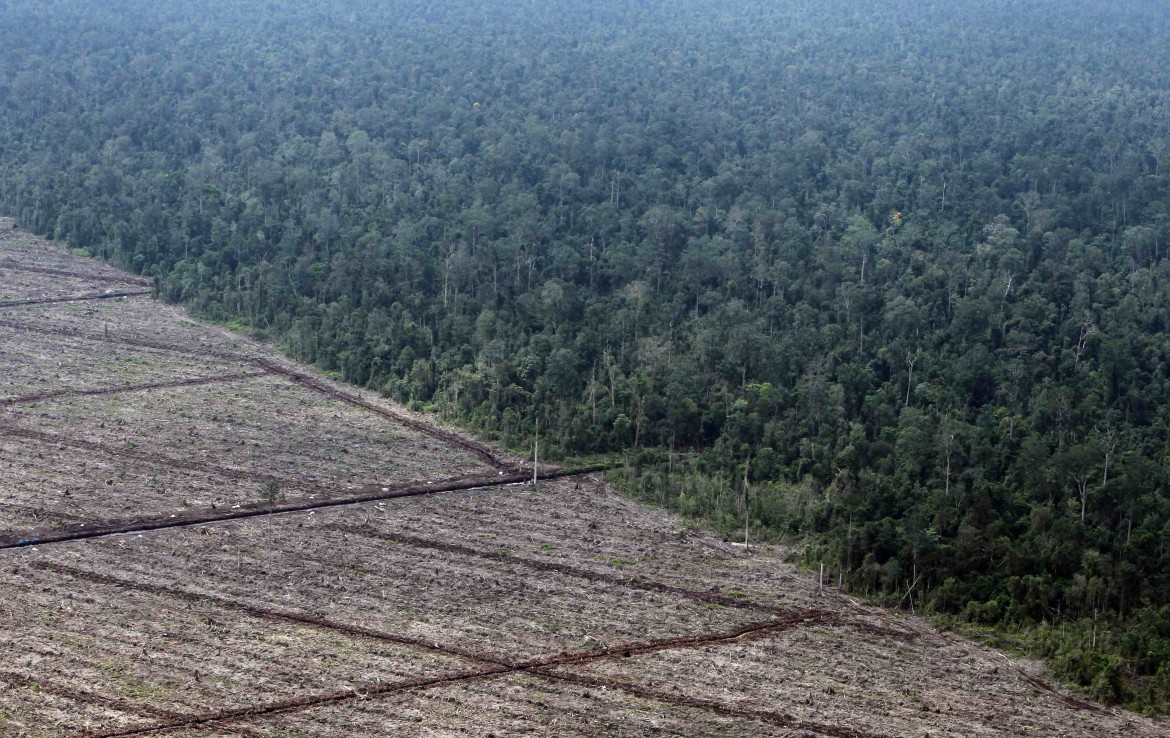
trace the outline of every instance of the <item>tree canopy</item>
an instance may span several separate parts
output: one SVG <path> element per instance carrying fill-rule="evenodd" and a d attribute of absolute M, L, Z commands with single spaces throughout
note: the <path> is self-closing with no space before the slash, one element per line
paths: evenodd
<path fill-rule="evenodd" d="M 323 369 L 519 446 L 540 426 L 541 443 L 562 456 L 628 451 L 634 461 L 624 482 L 641 495 L 722 528 L 806 542 L 805 553 L 850 589 L 979 623 L 1027 626 L 1060 672 L 1101 697 L 1155 709 L 1170 692 L 1170 380 L 1170 57 L 1165 3 L 1132 0 L 721 2 L 702 0 L 292 2 L 10 0 L 0 7 L 0 206 L 26 227 L 155 279 L 161 295 L 217 320 L 237 321 Z"/>

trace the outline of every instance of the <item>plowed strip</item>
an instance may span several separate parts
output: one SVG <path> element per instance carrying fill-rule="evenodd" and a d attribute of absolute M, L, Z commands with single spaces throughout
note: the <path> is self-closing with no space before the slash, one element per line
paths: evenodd
<path fill-rule="evenodd" d="M 190 513 L 171 518 L 142 520 L 131 524 L 105 525 L 100 524 L 89 530 L 56 533 L 36 538 L 0 542 L 0 550 L 5 550 L 91 539 L 113 535 L 142 533 L 148 531 L 187 527 L 278 514 L 324 509 L 377 501 L 457 491 L 488 488 L 522 483 L 529 479 L 528 475 L 506 474 L 497 477 L 473 476 L 455 478 L 438 482 L 383 486 L 373 485 L 356 494 L 330 499 L 287 503 L 270 507 L 231 510 L 212 514 Z M 541 474 L 539 479 L 553 479 L 591 474 L 609 468 L 603 466 L 574 470 L 562 470 Z M 1 426 L 0 434 L 26 436 L 38 432 Z M 184 468 L 178 460 L 167 460 L 168 465 Z M 72 440 L 72 444 L 84 447 L 88 442 Z M 151 462 L 153 457 L 144 457 L 143 462 Z"/>
<path fill-rule="evenodd" d="M 107 299 L 148 295 L 152 294 L 152 290 L 139 290 L 93 294 L 88 294 L 51 298 L 39 298 L 19 300 L 0 301 L 0 308 L 67 302 Z"/>
<path fill-rule="evenodd" d="M 269 373 L 281 376 L 296 383 L 340 401 L 375 413 L 446 443 L 466 450 L 497 470 L 513 471 L 516 467 L 499 459 L 493 450 L 489 447 L 437 426 L 391 410 L 339 389 L 310 374 L 294 370 L 266 360 L 249 357 L 237 353 L 203 349 L 195 350 L 173 345 L 139 339 L 88 334 L 77 331 L 32 327 L 13 321 L 0 321 L 0 326 L 34 333 L 121 344 L 202 357 L 211 356 L 222 359 L 252 363 Z"/>
<path fill-rule="evenodd" d="M 233 480 L 266 482 L 275 481 L 284 484 L 298 484 L 297 482 L 261 473 L 244 471 L 195 461 L 139 452 L 130 449 L 48 433 L 6 424 L 0 424 L 0 436 L 11 436 L 44 443 L 53 444 L 97 452 L 151 466 L 164 466 L 182 470 L 209 473 Z"/>
<path fill-rule="evenodd" d="M 775 711 L 753 709 L 674 693 L 663 692 L 625 681 L 607 679 L 542 670 L 536 672 L 551 679 L 599 689 L 617 689 L 644 699 L 669 703 L 674 705 L 703 710 L 724 716 L 757 721 L 795 730 L 810 731 L 835 738 L 886 738 L 880 734 L 856 730 L 848 727 L 803 720 L 792 715 Z"/>
<path fill-rule="evenodd" d="M 278 611 L 213 595 L 191 592 L 183 589 L 128 580 L 54 562 L 39 561 L 28 564 L 33 568 L 56 572 L 78 579 L 177 599 L 195 604 L 212 605 L 219 608 L 238 612 L 269 621 L 294 623 L 364 639 L 382 641 L 486 664 L 527 669 L 551 665 L 551 661 L 538 659 L 518 664 L 493 654 L 437 644 L 432 642 L 303 614 Z M 810 610 L 804 611 L 776 608 L 781 614 L 777 620 L 747 625 L 733 637 L 740 638 L 746 634 L 776 627 L 778 623 L 801 621 L 813 614 L 818 624 L 851 625 L 830 611 Z M 602 654 L 629 656 L 633 653 L 644 653 L 640 646 L 619 646 L 598 650 L 582 652 L 576 656 L 561 654 L 556 665 L 575 663 L 574 659 Z M 709 643 L 709 636 L 695 636 L 654 642 L 654 650 L 663 650 L 663 644 L 688 644 L 691 638 L 708 638 L 703 644 Z"/>
<path fill-rule="evenodd" d="M 147 716 L 170 721 L 187 719 L 189 716 L 183 713 L 169 711 L 152 706 L 118 698 L 109 697 L 92 692 L 74 689 L 45 679 L 34 679 L 25 675 L 9 671 L 0 671 L 0 680 L 19 686 L 36 690 L 78 702 L 115 710 L 132 715 Z"/>
<path fill-rule="evenodd" d="M 516 670 L 530 671 L 552 667 L 577 666 L 604 660 L 628 658 L 670 650 L 688 649 L 714 646 L 736 641 L 753 640 L 796 628 L 840 624 L 840 616 L 833 611 L 813 609 L 790 612 L 783 616 L 769 620 L 746 624 L 727 631 L 631 643 L 610 647 L 529 660 L 513 665 Z"/>
<path fill-rule="evenodd" d="M 510 666 L 486 654 L 450 646 L 442 646 L 423 640 L 362 627 L 305 614 L 278 611 L 214 595 L 192 592 L 179 588 L 127 580 L 79 568 L 47 561 L 36 561 L 29 564 L 33 568 L 61 573 L 73 578 L 167 597 L 202 606 L 210 606 L 240 613 L 271 622 L 292 623 L 362 639 L 380 641 L 408 647 L 426 652 L 461 658 L 479 663 L 488 663 L 500 666 Z"/>
<path fill-rule="evenodd" d="M 18 331 L 42 335 L 71 338 L 88 341 L 124 345 L 202 358 L 212 357 L 237 362 L 251 362 L 251 357 L 242 354 L 201 347 L 197 349 L 171 344 L 115 335 L 86 333 L 78 330 L 59 328 L 47 328 L 27 325 L 18 321 L 0 320 L 0 326 Z"/>
<path fill-rule="evenodd" d="M 744 639 L 757 638 L 795 628 L 826 624 L 834 621 L 838 616 L 830 611 L 810 610 L 769 621 L 746 625 L 729 631 L 627 644 L 610 648 L 565 654 L 508 665 L 503 663 L 441 676 L 421 677 L 390 683 L 372 683 L 362 688 L 287 699 L 259 706 L 211 712 L 185 719 L 101 732 L 88 731 L 76 734 L 76 738 L 120 738 L 231 723 L 238 721 L 298 712 L 315 707 L 344 704 L 359 699 L 365 700 L 412 691 L 524 673 L 542 677 L 551 677 L 545 670 L 553 667 L 579 665 L 670 650 L 708 647 Z M 817 731 L 835 738 L 888 738 L 880 735 L 831 726 L 818 726 Z M 801 723 L 790 716 L 773 713 L 750 711 L 750 718 L 789 727 Z M 714 705 L 729 714 L 736 714 L 736 708 L 676 696 L 663 701 L 706 709 Z M 614 682 L 615 687 L 625 690 L 621 682 Z M 651 699 L 662 700 L 662 696 L 654 695 Z"/>
<path fill-rule="evenodd" d="M 27 265 L 11 260 L 0 260 L 0 268 L 8 270 L 42 274 L 46 275 L 71 277 L 96 281 L 115 281 L 123 283 L 134 283 L 146 288 L 151 286 L 151 280 L 128 276 L 101 275 L 77 271 Z"/>
<path fill-rule="evenodd" d="M 298 712 L 317 707 L 343 704 L 356 700 L 363 700 L 411 691 L 488 678 L 515 673 L 511 668 L 501 666 L 467 671 L 440 676 L 414 678 L 388 684 L 371 685 L 360 691 L 355 689 L 287 699 L 265 705 L 212 712 L 187 719 L 106 731 L 87 731 L 70 735 L 65 738 L 123 738 L 229 724 L 244 720 Z"/>
<path fill-rule="evenodd" d="M 702 602 L 716 604 L 727 607 L 778 612 L 792 612 L 787 609 L 766 605 L 741 598 L 734 598 L 710 592 L 695 591 L 658 582 L 617 576 L 552 562 L 529 559 L 511 554 L 479 550 L 465 545 L 442 542 L 406 535 L 380 532 L 353 526 L 326 524 L 318 527 L 383 541 L 521 566 L 539 571 L 556 573 L 596 583 L 610 584 L 620 587 L 683 597 Z"/>
<path fill-rule="evenodd" d="M 210 377 L 156 382 L 88 390 L 61 390 L 4 399 L 0 399 L 0 406 L 35 403 L 46 400 L 67 397 L 100 396 L 157 389 L 204 385 L 230 382 L 266 376 L 267 372 L 247 372 Z"/>
<path fill-rule="evenodd" d="M 538 571 L 556 573 L 592 582 L 662 594 L 671 595 L 732 608 L 756 610 L 784 615 L 792 613 L 791 609 L 758 602 L 740 597 L 733 598 L 715 593 L 688 589 L 651 580 L 627 578 L 558 563 L 526 558 L 510 554 L 480 550 L 472 547 L 399 534 L 384 533 L 359 527 L 336 524 L 323 524 L 318 527 L 382 541 L 505 563 L 533 569 Z M 852 621 L 850 625 L 874 635 L 905 640 L 917 639 L 918 633 L 882 627 L 861 621 Z"/>
<path fill-rule="evenodd" d="M 50 519 L 60 521 L 69 521 L 77 523 L 89 523 L 91 519 L 68 512 L 10 502 L 0 503 L 0 510 L 9 510 L 18 511 L 23 515 L 34 520 L 43 519 Z"/>
<path fill-rule="evenodd" d="M 869 733 L 855 732 L 838 726 L 814 724 L 776 712 L 752 710 L 674 694 L 660 694 L 626 682 L 561 673 L 555 668 L 655 653 L 664 650 L 702 648 L 737 641 L 757 639 L 795 628 L 817 626 L 853 626 L 859 623 L 842 620 L 840 614 L 829 611 L 787 611 L 777 619 L 753 623 L 721 633 L 712 633 L 633 643 L 517 662 L 512 662 L 501 656 L 436 643 L 296 613 L 284 613 L 213 595 L 188 592 L 182 589 L 126 580 L 48 561 L 37 561 L 32 567 L 65 574 L 75 578 L 167 596 L 200 605 L 208 605 L 246 614 L 263 620 L 289 622 L 365 639 L 382 641 L 442 655 L 453 656 L 484 665 L 485 669 L 464 672 L 459 675 L 459 681 L 524 672 L 544 678 L 622 690 L 639 697 L 782 726 L 814 731 L 838 738 L 878 738 Z M 171 725 L 150 726 L 130 732 L 96 733 L 106 738 L 183 729 L 189 727 L 272 714 L 262 708 L 235 711 L 233 717 L 219 711 L 194 726 L 185 720 L 173 720 Z M 335 694 L 278 703 L 275 712 L 287 712 L 324 704 L 343 702 L 351 693 L 340 698 Z M 391 684 L 386 691 L 360 690 L 366 696 L 433 687 L 450 680 L 440 679 L 421 683 L 416 680 Z"/>
<path fill-rule="evenodd" d="M 489 447 L 429 423 L 423 422 L 368 401 L 360 397 L 341 390 L 312 375 L 292 370 L 275 363 L 256 358 L 255 363 L 270 372 L 280 375 L 296 383 L 351 405 L 368 410 L 451 445 L 456 446 L 470 452 L 497 470 L 513 471 L 515 467 L 499 459 Z"/>

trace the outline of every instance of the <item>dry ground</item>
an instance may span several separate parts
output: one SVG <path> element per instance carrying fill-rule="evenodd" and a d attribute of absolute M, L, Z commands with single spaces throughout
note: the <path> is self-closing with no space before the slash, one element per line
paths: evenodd
<path fill-rule="evenodd" d="M 1047 684 L 1038 668 L 931 629 L 918 619 L 866 608 L 817 584 L 786 562 L 783 549 L 734 547 L 617 497 L 594 475 L 521 486 L 519 461 L 363 393 L 320 380 L 245 338 L 195 322 L 145 296 L 90 298 L 143 288 L 142 283 L 0 224 L 0 301 L 25 301 L 0 307 L 0 736 L 456 736 L 567 735 L 590 736 L 1154 736 L 1170 734 L 1164 724 L 1094 705 Z M 54 295 L 85 300 L 26 303 Z M 94 529 L 120 533 L 89 538 Z"/>

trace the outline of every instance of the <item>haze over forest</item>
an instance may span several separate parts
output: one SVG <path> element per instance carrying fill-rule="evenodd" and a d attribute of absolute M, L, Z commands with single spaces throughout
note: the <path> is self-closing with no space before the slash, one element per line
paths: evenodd
<path fill-rule="evenodd" d="M 895 605 L 993 629 L 1099 699 L 1162 711 L 1170 694 L 1170 343 L 1170 6 L 1160 1 L 785 2 L 633 1 L 312 2 L 11 0 L 0 5 L 0 209 L 26 228 L 153 279 L 161 297 L 274 342 L 293 357 L 522 450 L 536 435 L 551 459 L 613 454 L 630 460 L 619 481 L 633 494 L 736 537 L 788 541 L 835 586 Z"/>

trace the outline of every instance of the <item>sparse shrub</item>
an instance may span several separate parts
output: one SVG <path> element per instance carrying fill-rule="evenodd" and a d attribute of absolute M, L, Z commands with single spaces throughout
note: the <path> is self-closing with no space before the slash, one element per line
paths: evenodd
<path fill-rule="evenodd" d="M 277 480 L 268 480 L 261 488 L 258 494 L 259 500 L 264 504 L 271 506 L 277 502 L 284 499 L 285 495 L 280 484 Z"/>

